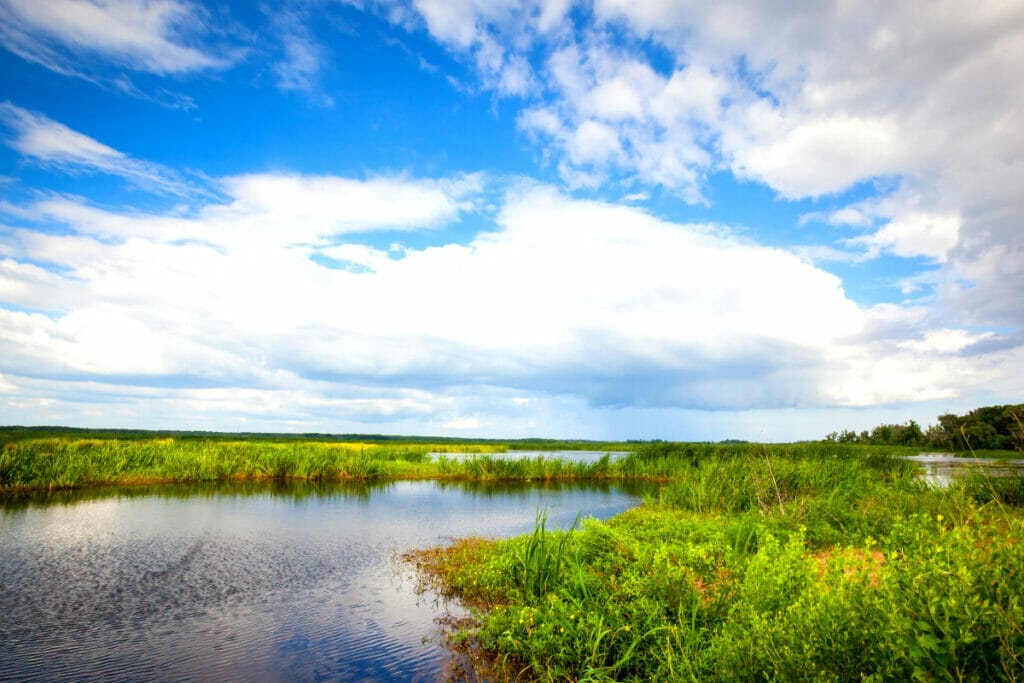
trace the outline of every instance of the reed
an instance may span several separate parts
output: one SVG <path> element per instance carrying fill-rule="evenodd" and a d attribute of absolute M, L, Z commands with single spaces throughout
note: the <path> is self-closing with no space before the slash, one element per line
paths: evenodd
<path fill-rule="evenodd" d="M 429 478 L 492 481 L 552 481 L 582 479 L 595 480 L 622 477 L 608 455 L 595 462 L 575 462 L 542 456 L 524 458 L 508 453 L 504 445 L 466 444 L 461 452 L 459 444 L 335 442 L 270 439 L 133 439 L 57 437 L 8 441 L 0 449 L 0 491 L 68 488 L 99 485 L 214 481 L 228 479 L 372 480 L 402 478 Z"/>
<path fill-rule="evenodd" d="M 547 595 L 562 579 L 563 572 L 569 563 L 567 548 L 580 517 L 578 514 L 568 531 L 552 533 L 547 530 L 547 511 L 538 509 L 533 533 L 526 537 L 518 556 L 517 571 L 514 580 L 518 582 L 522 593 L 535 598 Z"/>
<path fill-rule="evenodd" d="M 0 490 L 49 489 L 83 486 L 169 482 L 194 482 L 236 479 L 288 478 L 309 480 L 326 479 L 371 479 L 430 476 L 434 472 L 429 463 L 430 444 L 414 445 L 244 440 L 234 441 L 161 438 L 147 440 L 46 438 L 8 442 L 0 451 Z"/>

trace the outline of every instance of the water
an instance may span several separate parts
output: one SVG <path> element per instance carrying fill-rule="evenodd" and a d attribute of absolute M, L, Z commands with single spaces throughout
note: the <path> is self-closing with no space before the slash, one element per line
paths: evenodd
<path fill-rule="evenodd" d="M 914 456 L 904 456 L 904 458 L 920 465 L 922 469 L 922 478 L 933 486 L 946 487 L 956 478 L 975 472 L 985 472 L 991 476 L 1024 476 L 1024 460 L 1018 459 L 1009 460 L 985 458 L 960 457 L 939 453 L 927 453 Z"/>
<path fill-rule="evenodd" d="M 280 482 L 127 488 L 0 498 L 0 679 L 24 681 L 85 680 L 144 680 L 431 681 L 440 676 L 448 656 L 437 642 L 439 606 L 432 595 L 416 595 L 414 574 L 397 556 L 406 550 L 434 545 L 466 535 L 505 536 L 532 530 L 537 507 L 547 507 L 550 526 L 567 527 L 579 512 L 604 519 L 638 503 L 641 492 L 610 485 L 512 485 L 448 484 L 426 481 L 363 485 L 284 483 Z"/>

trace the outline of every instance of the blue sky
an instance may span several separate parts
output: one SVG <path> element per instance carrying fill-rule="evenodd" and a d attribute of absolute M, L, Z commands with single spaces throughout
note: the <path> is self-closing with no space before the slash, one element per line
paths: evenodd
<path fill-rule="evenodd" d="M 1024 9 L 1016 2 L 981 2 L 966 17 L 957 2 L 898 2 L 875 6 L 727 1 L 296 0 L 268 5 L 178 0 L 0 0 L 0 424 L 612 439 L 800 439 L 913 418 L 926 425 L 943 412 L 1021 401 L 1024 178 L 1024 85 Z"/>

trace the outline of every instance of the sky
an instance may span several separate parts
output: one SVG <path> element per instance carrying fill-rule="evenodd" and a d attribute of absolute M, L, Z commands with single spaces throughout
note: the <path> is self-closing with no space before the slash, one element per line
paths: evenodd
<path fill-rule="evenodd" d="M 236 431 L 322 432 L 510 438 L 798 440 L 914 419 L 927 427 L 941 414 L 1024 400 L 1024 3 L 1009 1 L 777 2 L 769 0 L 288 0 L 272 3 L 178 0 L 0 0 L 0 424 Z"/>

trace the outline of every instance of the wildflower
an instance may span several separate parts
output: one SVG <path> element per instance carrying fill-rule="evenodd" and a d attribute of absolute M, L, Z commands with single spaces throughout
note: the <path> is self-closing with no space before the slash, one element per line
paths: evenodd
<path fill-rule="evenodd" d="M 630 632 L 631 630 L 631 626 L 629 625 L 625 625 L 622 629 L 626 632 Z"/>

